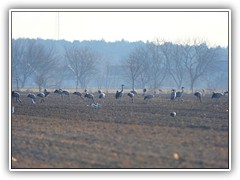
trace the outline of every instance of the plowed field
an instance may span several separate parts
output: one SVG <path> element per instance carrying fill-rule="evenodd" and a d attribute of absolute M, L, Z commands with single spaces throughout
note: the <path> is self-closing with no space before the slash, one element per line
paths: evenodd
<path fill-rule="evenodd" d="M 137 95 L 133 104 L 125 92 L 125 96 L 120 100 L 116 100 L 113 94 L 107 94 L 104 100 L 96 98 L 96 101 L 103 106 L 99 109 L 93 109 L 90 105 L 91 101 L 87 99 L 83 100 L 78 97 L 71 94 L 70 98 L 64 97 L 64 99 L 55 94 L 51 94 L 46 99 L 44 103 L 36 102 L 36 104 L 31 104 L 31 100 L 26 97 L 27 93 L 21 93 L 21 97 L 22 103 L 17 103 L 12 98 L 12 106 L 14 106 L 14 112 L 11 119 L 11 155 L 12 159 L 11 164 L 12 169 L 25 168 L 62 168 L 66 169 L 99 168 L 155 168 L 159 169 L 186 168 L 209 168 L 229 168 L 229 116 L 228 97 L 223 97 L 218 100 L 210 98 L 210 94 L 205 96 L 201 104 L 193 95 L 184 95 L 183 101 L 169 101 L 169 95 L 162 95 L 153 99 L 148 102 L 143 100 L 143 96 Z M 173 111 L 177 113 L 176 117 L 171 117 L 170 114 Z"/>

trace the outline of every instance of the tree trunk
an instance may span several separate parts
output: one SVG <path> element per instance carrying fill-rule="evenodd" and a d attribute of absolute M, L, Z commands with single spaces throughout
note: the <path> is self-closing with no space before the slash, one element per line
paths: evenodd
<path fill-rule="evenodd" d="M 42 85 L 38 85 L 39 92 L 41 92 L 42 87 L 40 86 Z"/>
<path fill-rule="evenodd" d="M 79 81 L 77 77 L 76 84 L 76 90 L 77 92 L 79 85 Z"/>
<path fill-rule="evenodd" d="M 193 92 L 194 82 L 196 81 L 192 80 L 191 81 L 191 88 L 193 94 Z"/>
<path fill-rule="evenodd" d="M 136 89 L 135 88 L 135 81 L 136 80 L 132 79 L 132 90 Z"/>

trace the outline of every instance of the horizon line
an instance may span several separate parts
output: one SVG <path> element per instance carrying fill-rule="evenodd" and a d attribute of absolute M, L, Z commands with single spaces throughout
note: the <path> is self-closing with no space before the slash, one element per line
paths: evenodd
<path fill-rule="evenodd" d="M 187 45 L 191 46 L 195 44 L 189 42 L 186 43 L 179 41 L 174 42 L 169 40 L 170 41 L 163 39 L 159 38 L 155 38 L 155 42 L 154 40 L 138 40 L 132 41 L 122 38 L 121 40 L 117 40 L 117 38 L 115 41 L 109 40 L 103 39 L 105 38 L 97 39 L 86 39 L 82 40 L 76 39 L 72 40 L 64 39 L 60 39 L 36 37 L 35 38 L 29 37 L 19 37 L 17 38 L 12 38 L 12 40 L 22 39 L 39 40 L 59 41 L 64 41 L 72 43 L 77 42 L 82 43 L 80 42 L 89 41 L 96 41 L 108 43 L 124 42 L 131 43 L 136 43 L 141 42 L 146 44 L 149 43 L 156 43 L 156 40 L 161 40 L 161 43 L 158 45 L 161 45 L 167 43 L 171 43 L 174 45 Z M 219 47 L 223 48 L 227 48 L 230 46 L 228 45 L 212 44 L 208 42 L 206 41 L 208 40 L 201 40 L 196 44 L 195 45 L 199 45 L 204 44 L 209 47 L 214 48 Z M 191 41 L 198 40 L 202 38 L 196 39 L 198 38 L 192 38 Z M 188 41 L 190 41 L 189 39 Z"/>

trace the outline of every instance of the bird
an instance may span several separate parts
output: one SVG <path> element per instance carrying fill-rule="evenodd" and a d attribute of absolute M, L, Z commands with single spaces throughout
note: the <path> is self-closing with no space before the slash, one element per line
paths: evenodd
<path fill-rule="evenodd" d="M 129 91 L 135 95 L 137 95 L 137 90 L 136 92 L 133 88 L 133 90 Z"/>
<path fill-rule="evenodd" d="M 69 96 L 71 94 L 67 91 L 63 90 L 62 93 L 63 94 Z"/>
<path fill-rule="evenodd" d="M 13 97 L 17 100 L 15 101 L 21 103 L 22 101 L 20 99 L 20 93 L 13 91 L 12 92 L 12 97 Z"/>
<path fill-rule="evenodd" d="M 66 95 L 70 98 L 69 93 L 69 92 L 61 89 L 57 89 L 53 92 L 60 95 L 61 95 L 62 99 L 63 99 L 63 94 Z"/>
<path fill-rule="evenodd" d="M 56 89 L 54 92 L 54 93 L 58 94 L 62 94 L 61 93 L 60 89 Z"/>
<path fill-rule="evenodd" d="M 174 100 L 176 97 L 176 90 L 174 89 L 172 89 L 171 98 L 171 100 Z"/>
<path fill-rule="evenodd" d="M 184 88 L 185 87 L 180 88 L 183 90 L 181 91 L 176 92 L 176 98 L 181 98 L 183 96 Z"/>
<path fill-rule="evenodd" d="M 106 94 L 101 91 L 103 90 L 98 90 L 99 96 L 100 99 L 105 98 L 106 95 L 104 95 Z"/>
<path fill-rule="evenodd" d="M 89 98 L 87 99 L 92 99 L 93 103 L 95 103 L 94 99 L 94 95 L 89 93 L 86 93 L 84 97 Z"/>
<path fill-rule="evenodd" d="M 83 99 L 85 98 L 82 97 L 82 93 L 78 92 L 74 92 L 73 95 L 76 95 Z"/>
<path fill-rule="evenodd" d="M 132 100 L 132 104 L 134 101 L 134 93 L 130 92 L 127 94 Z"/>
<path fill-rule="evenodd" d="M 115 95 L 115 98 L 118 99 L 122 97 L 123 95 L 123 87 L 124 85 L 122 83 L 122 87 L 121 91 L 118 91 L 118 89 Z"/>
<path fill-rule="evenodd" d="M 35 104 L 36 96 L 35 94 L 31 93 L 30 93 L 26 96 L 30 98 L 31 98 L 32 104 Z"/>
<path fill-rule="evenodd" d="M 155 97 L 155 94 L 149 94 L 144 96 L 144 100 L 149 100 Z"/>
<path fill-rule="evenodd" d="M 197 91 L 193 94 L 200 100 L 198 101 L 202 102 L 202 97 L 204 96 L 205 90 L 203 89 L 201 93 L 201 91 Z"/>
<path fill-rule="evenodd" d="M 62 96 L 62 94 L 63 90 L 61 89 L 57 89 L 53 92 Z"/>
<path fill-rule="evenodd" d="M 44 89 L 43 94 L 44 92 L 45 96 L 46 98 L 50 93 L 51 92 L 47 91 L 47 89 Z"/>
<path fill-rule="evenodd" d="M 222 93 L 213 92 L 212 97 L 213 98 L 219 99 L 221 97 L 225 95 Z"/>
<path fill-rule="evenodd" d="M 143 90 L 143 97 L 147 91 L 147 89 L 145 87 Z"/>
<path fill-rule="evenodd" d="M 229 94 L 227 89 L 224 93 L 224 97 L 227 93 L 227 96 Z"/>
<path fill-rule="evenodd" d="M 95 109 L 98 109 L 102 107 L 102 105 L 98 103 L 92 103 L 90 106 Z"/>
<path fill-rule="evenodd" d="M 44 99 L 45 95 L 45 93 L 41 92 L 43 93 L 38 93 L 37 96 L 41 98 L 41 103 L 45 101 Z"/>

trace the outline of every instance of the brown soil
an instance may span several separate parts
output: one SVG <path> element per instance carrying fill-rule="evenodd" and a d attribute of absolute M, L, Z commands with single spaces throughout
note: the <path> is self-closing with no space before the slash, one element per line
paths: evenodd
<path fill-rule="evenodd" d="M 212 99 L 208 96 L 204 98 L 202 103 L 198 102 L 196 98 L 192 95 L 185 95 L 182 101 L 169 101 L 169 95 L 162 95 L 153 99 L 148 102 L 144 101 L 141 95 L 137 96 L 132 104 L 127 94 L 120 100 L 116 100 L 113 94 L 107 94 L 106 99 L 102 100 L 96 99 L 98 103 L 102 104 L 102 108 L 98 109 L 94 109 L 89 106 L 90 100 L 83 100 L 71 94 L 69 100 L 66 96 L 62 101 L 61 97 L 55 94 L 50 94 L 44 103 L 36 102 L 36 104 L 31 104 L 31 100 L 26 97 L 26 94 L 22 93 L 22 103 L 16 103 L 14 99 L 12 101 L 15 111 L 12 115 L 11 124 L 11 152 L 12 160 L 11 165 L 12 169 L 25 168 L 79 168 L 152 168 L 160 169 L 164 168 L 219 168 L 225 169 L 229 168 L 229 125 L 228 96 L 218 100 Z M 171 117 L 170 114 L 173 111 L 177 113 L 176 117 Z"/>

